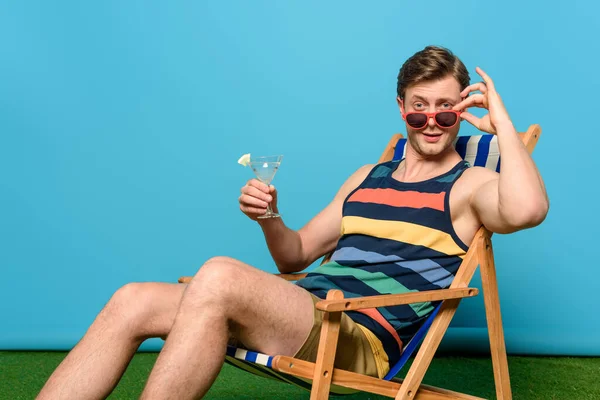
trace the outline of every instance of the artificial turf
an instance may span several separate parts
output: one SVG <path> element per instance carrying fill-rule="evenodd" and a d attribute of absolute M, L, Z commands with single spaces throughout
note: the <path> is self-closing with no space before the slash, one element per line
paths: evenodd
<path fill-rule="evenodd" d="M 538 357 L 522 357 L 512 356 L 508 358 L 514 400 L 527 399 L 600 399 L 600 358 Z M 65 356 L 64 352 L 6 352 L 0 352 L 0 400 L 24 400 L 33 399 L 53 370 Z M 434 359 L 424 381 L 425 383 L 486 398 L 495 398 L 491 360 L 484 357 L 468 357 L 444 356 Z M 309 393 L 305 390 L 278 382 L 253 376 L 226 364 L 205 399 L 309 399 Z M 157 357 L 157 353 L 137 353 L 119 384 L 109 399 L 118 400 L 138 399 L 151 369 Z M 360 393 L 337 398 L 348 400 L 384 399 L 384 397 L 367 393 Z"/>

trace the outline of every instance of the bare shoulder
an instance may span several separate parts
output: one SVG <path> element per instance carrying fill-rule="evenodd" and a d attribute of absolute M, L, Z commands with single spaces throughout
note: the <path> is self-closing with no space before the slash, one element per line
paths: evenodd
<path fill-rule="evenodd" d="M 458 191 L 466 194 L 470 194 L 482 185 L 490 181 L 495 180 L 500 178 L 498 173 L 487 168 L 475 166 L 466 169 L 460 178 L 456 183 Z"/>
<path fill-rule="evenodd" d="M 359 168 L 354 172 L 352 176 L 362 176 L 363 179 L 366 178 L 366 177 L 370 171 L 374 168 L 376 164 L 366 164 Z"/>
<path fill-rule="evenodd" d="M 345 198 L 348 194 L 362 183 L 366 178 L 373 168 L 374 168 L 375 164 L 366 164 L 356 170 L 344 183 L 341 187 L 336 197 L 339 198 Z"/>
<path fill-rule="evenodd" d="M 366 164 L 357 169 L 350 177 L 349 180 L 359 180 L 362 182 L 373 169 L 374 168 L 376 164 Z"/>

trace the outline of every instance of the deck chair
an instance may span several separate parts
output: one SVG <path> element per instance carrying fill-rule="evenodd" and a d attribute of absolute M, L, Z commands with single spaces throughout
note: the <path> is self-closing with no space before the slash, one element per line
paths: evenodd
<path fill-rule="evenodd" d="M 330 394 L 346 394 L 365 391 L 400 400 L 417 399 L 423 400 L 444 399 L 481 399 L 470 395 L 422 384 L 423 378 L 462 298 L 478 295 L 478 289 L 468 287 L 478 265 L 480 270 L 496 392 L 497 399 L 511 399 L 512 397 L 497 285 L 490 231 L 482 227 L 477 232 L 464 259 L 457 272 L 450 288 L 431 291 L 344 299 L 342 291 L 330 290 L 326 299 L 317 303 L 316 307 L 325 312 L 316 363 L 309 362 L 282 355 L 268 355 L 229 346 L 225 362 L 260 376 L 276 379 L 303 387 L 311 391 L 310 400 L 328 399 Z M 338 369 L 333 367 L 339 331 L 341 313 L 346 311 L 429 301 L 438 303 L 433 312 L 403 349 L 400 359 L 383 379 L 376 378 Z M 455 146 L 459 154 L 472 165 L 485 167 L 500 171 L 500 154 L 496 135 L 459 136 L 455 141 Z M 407 140 L 400 134 L 395 134 L 390 141 L 378 162 L 404 158 Z M 540 125 L 531 125 L 526 132 L 518 133 L 528 151 L 532 153 L 541 133 Z M 411 366 L 404 379 L 394 378 L 417 348 L 419 349 Z M 303 278 L 307 274 L 279 274 L 284 280 L 295 280 Z M 181 277 L 179 283 L 190 282 L 191 277 Z"/>

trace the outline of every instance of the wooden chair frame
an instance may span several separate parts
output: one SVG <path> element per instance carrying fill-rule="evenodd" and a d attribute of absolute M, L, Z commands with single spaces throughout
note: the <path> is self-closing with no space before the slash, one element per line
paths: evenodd
<path fill-rule="evenodd" d="M 313 380 L 310 400 L 328 399 L 331 385 L 337 385 L 377 394 L 400 400 L 418 399 L 422 400 L 445 399 L 479 399 L 478 397 L 421 384 L 423 378 L 453 317 L 462 298 L 478 295 L 478 289 L 468 287 L 478 265 L 480 270 L 497 398 L 507 400 L 512 398 L 507 358 L 502 323 L 491 236 L 491 232 L 482 227 L 476 233 L 469 249 L 455 276 L 450 288 L 421 292 L 345 299 L 342 292 L 338 290 L 329 291 L 326 299 L 316 303 L 316 308 L 325 312 L 316 362 L 312 363 L 286 356 L 275 356 L 272 365 L 273 370 Z M 341 313 L 345 311 L 441 300 L 442 304 L 404 380 L 394 378 L 389 381 L 333 368 L 338 338 Z M 541 133 L 540 125 L 534 124 L 529 127 L 527 131 L 519 135 L 527 150 L 532 153 Z M 383 162 L 391 160 L 394 154 L 396 144 L 403 136 L 397 133 L 390 140 L 379 161 Z M 295 280 L 303 278 L 307 274 L 277 274 L 285 280 Z M 183 283 L 189 282 L 190 277 L 181 277 L 178 282 Z"/>

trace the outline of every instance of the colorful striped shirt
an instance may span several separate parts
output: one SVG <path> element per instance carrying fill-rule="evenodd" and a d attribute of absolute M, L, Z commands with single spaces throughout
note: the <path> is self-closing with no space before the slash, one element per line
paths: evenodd
<path fill-rule="evenodd" d="M 387 294 L 395 294 L 439 289 L 449 287 L 468 249 L 456 234 L 453 227 L 449 207 L 449 193 L 454 183 L 470 165 L 462 160 L 446 173 L 425 181 L 413 183 L 400 182 L 391 176 L 401 162 L 397 160 L 376 165 L 361 184 L 348 195 L 343 204 L 341 236 L 330 261 L 318 267 L 297 284 L 323 299 L 331 288 L 342 290 L 346 298 Z M 380 339 L 392 366 L 399 359 L 402 343 L 407 343 L 434 308 L 435 304 L 424 302 L 420 303 L 347 312 L 348 316 L 371 331 Z"/>

